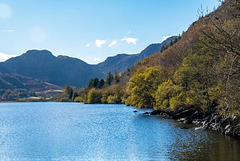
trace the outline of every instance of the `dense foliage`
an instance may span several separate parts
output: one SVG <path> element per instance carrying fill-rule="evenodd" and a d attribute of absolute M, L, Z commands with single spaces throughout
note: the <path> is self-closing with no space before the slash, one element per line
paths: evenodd
<path fill-rule="evenodd" d="M 126 85 L 124 85 L 120 84 L 120 75 L 117 71 L 113 74 L 109 72 L 104 81 L 102 78 L 99 82 L 98 78 L 90 79 L 89 83 L 88 81 L 88 86 L 82 89 L 74 89 L 73 87 L 67 86 L 65 88 L 63 93 L 59 95 L 57 101 L 64 102 L 73 102 L 71 101 L 78 102 L 82 102 L 90 104 L 102 103 L 105 104 L 118 104 L 125 103 L 124 101 L 126 98 L 126 92 L 125 94 Z"/>
<path fill-rule="evenodd" d="M 130 80 L 128 86 L 128 92 L 130 96 L 128 98 L 126 102 L 128 104 L 130 104 L 137 107 L 144 108 L 152 108 L 155 104 L 155 92 L 160 84 L 166 80 L 167 76 L 166 77 L 167 74 L 165 70 L 158 66 L 154 67 L 150 67 L 145 69 L 140 68 L 134 75 Z"/>

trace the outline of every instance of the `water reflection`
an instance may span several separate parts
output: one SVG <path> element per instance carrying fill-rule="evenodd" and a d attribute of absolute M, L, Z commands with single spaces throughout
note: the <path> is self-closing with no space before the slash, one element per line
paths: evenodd
<path fill-rule="evenodd" d="M 175 143 L 172 145 L 171 158 L 175 159 L 184 160 L 195 160 L 224 161 L 228 161 L 240 160 L 240 147 L 239 140 L 234 139 L 223 135 L 219 132 L 210 130 L 204 131 L 196 131 L 192 129 L 185 130 L 181 131 L 182 129 L 178 130 L 174 130 L 177 137 L 175 137 L 176 139 Z"/>

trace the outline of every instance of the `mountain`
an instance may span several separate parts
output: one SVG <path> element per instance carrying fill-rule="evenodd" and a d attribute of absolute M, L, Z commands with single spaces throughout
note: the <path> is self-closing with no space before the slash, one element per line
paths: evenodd
<path fill-rule="evenodd" d="M 10 90 L 17 89 L 22 89 L 29 90 L 35 92 L 41 91 L 54 90 L 60 90 L 63 88 L 52 84 L 40 81 L 36 79 L 34 79 L 27 77 L 21 76 L 16 74 L 12 74 L 0 73 L 0 85 L 1 89 L 12 89 Z"/>
<path fill-rule="evenodd" d="M 102 78 L 103 76 L 102 72 L 95 67 L 94 65 L 90 65 L 79 59 L 73 58 L 66 56 L 60 56 L 56 57 L 50 52 L 46 50 L 30 50 L 20 56 L 12 58 L 4 62 L 0 63 L 0 72 L 7 73 L 16 74 L 36 79 L 53 84 L 57 85 L 62 87 L 68 84 L 73 86 L 80 87 L 85 86 L 90 79 L 95 77 Z"/>
<path fill-rule="evenodd" d="M 163 46 L 167 44 L 177 36 L 173 36 L 171 37 L 170 37 L 161 43 L 152 44 L 147 47 L 142 51 L 138 54 L 119 54 L 117 55 L 112 57 L 108 57 L 104 62 L 97 64 L 97 67 L 106 75 L 109 71 L 113 72 L 118 71 L 118 72 L 122 72 L 134 65 L 137 61 L 140 61 L 154 54 L 155 53 L 160 51 Z"/>
<path fill-rule="evenodd" d="M 122 72 L 134 65 L 138 61 L 140 61 L 147 57 L 148 57 L 159 51 L 163 46 L 171 41 L 175 37 L 171 37 L 161 43 L 157 44 L 151 44 L 141 52 L 138 54 L 119 54 L 113 57 L 109 57 L 103 62 L 96 65 L 91 65 L 79 59 L 66 56 L 54 56 L 50 51 L 46 50 L 30 50 L 23 54 L 17 57 L 11 58 L 4 62 L 0 62 L 0 72 L 3 73 L 0 77 L 0 79 L 3 79 L 3 74 L 11 74 L 11 77 L 17 77 L 13 74 L 16 74 L 23 77 L 27 77 L 52 84 L 63 87 L 66 85 L 69 85 L 77 87 L 83 87 L 87 85 L 88 81 L 92 78 L 104 78 L 109 71 L 113 72 L 115 71 Z M 11 88 L 15 87 L 22 87 L 11 83 L 9 83 L 13 85 L 8 87 Z M 6 87 L 8 83 L 4 85 Z"/>

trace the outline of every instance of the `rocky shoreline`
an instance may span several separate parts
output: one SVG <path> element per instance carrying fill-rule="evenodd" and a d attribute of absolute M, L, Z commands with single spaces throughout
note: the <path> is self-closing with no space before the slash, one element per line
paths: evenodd
<path fill-rule="evenodd" d="M 196 124 L 198 127 L 195 128 L 195 130 L 201 130 L 212 129 L 218 131 L 219 131 L 224 135 L 233 137 L 238 138 L 240 138 L 240 120 L 235 116 L 236 117 L 231 117 L 225 118 L 220 115 L 217 111 L 217 110 L 211 112 L 203 113 L 205 112 L 190 110 L 182 108 L 176 112 L 168 112 L 159 110 L 155 110 L 149 113 L 145 113 L 145 114 L 154 115 L 159 115 L 163 117 L 171 118 L 180 122 L 188 124 Z"/>

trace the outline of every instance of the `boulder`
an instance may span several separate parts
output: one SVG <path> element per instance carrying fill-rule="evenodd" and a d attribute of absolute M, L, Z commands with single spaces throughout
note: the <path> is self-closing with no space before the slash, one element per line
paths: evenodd
<path fill-rule="evenodd" d="M 155 110 L 151 112 L 150 115 L 159 115 L 163 112 L 159 110 Z"/>
<path fill-rule="evenodd" d="M 188 124 L 192 124 L 192 119 L 190 117 L 186 117 L 183 123 Z"/>
<path fill-rule="evenodd" d="M 239 138 L 240 138 L 240 127 L 238 125 L 233 131 L 233 136 Z"/>
<path fill-rule="evenodd" d="M 194 120 L 199 119 L 203 119 L 204 117 L 204 113 L 197 111 L 195 112 L 191 115 L 191 119 Z"/>
<path fill-rule="evenodd" d="M 181 127 L 181 129 L 188 129 L 188 128 L 184 126 L 185 127 Z"/>
<path fill-rule="evenodd" d="M 208 125 L 205 125 L 195 128 L 195 130 L 206 130 L 208 127 Z"/>
<path fill-rule="evenodd" d="M 235 129 L 231 126 L 227 126 L 226 125 L 224 134 L 228 136 L 233 136 L 234 132 L 233 134 L 233 129 Z"/>
<path fill-rule="evenodd" d="M 197 125 L 201 125 L 202 124 L 202 120 L 193 120 L 192 123 Z"/>
<path fill-rule="evenodd" d="M 192 115 L 192 113 L 193 115 L 195 111 L 189 110 L 183 110 L 185 111 L 181 111 L 174 114 L 172 118 L 174 119 L 178 119 L 187 117 Z"/>
<path fill-rule="evenodd" d="M 176 121 L 180 122 L 183 122 L 187 119 L 185 118 L 181 118 Z"/>
<path fill-rule="evenodd" d="M 220 123 L 211 123 L 210 126 L 213 130 L 220 130 Z"/>

